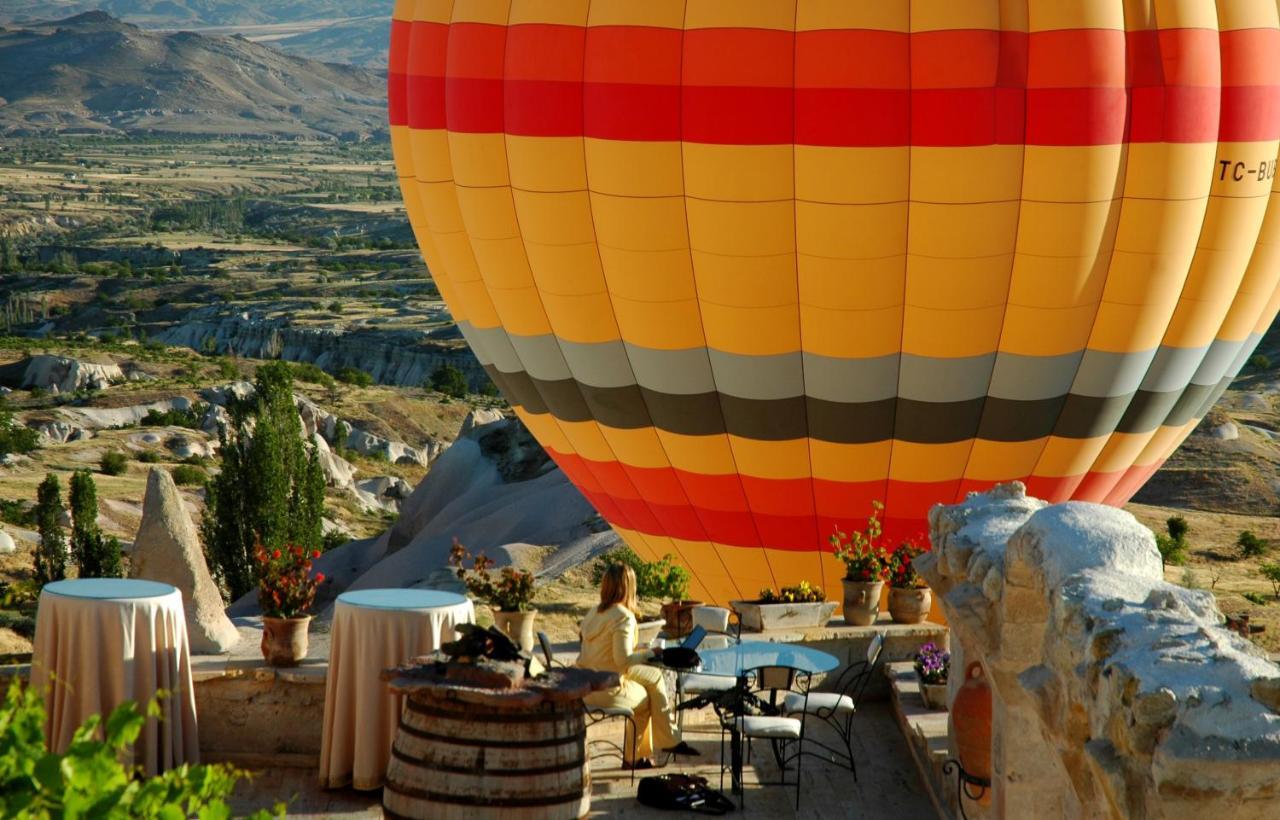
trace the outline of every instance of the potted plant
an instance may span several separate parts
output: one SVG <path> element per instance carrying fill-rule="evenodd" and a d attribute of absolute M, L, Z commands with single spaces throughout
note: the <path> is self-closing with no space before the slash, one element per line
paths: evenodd
<path fill-rule="evenodd" d="M 878 617 L 882 592 L 888 569 L 887 559 L 881 546 L 876 542 L 883 531 L 879 517 L 884 505 L 875 500 L 872 512 L 864 529 L 848 532 L 838 531 L 831 536 L 830 542 L 835 554 L 846 566 L 846 574 L 842 582 L 844 591 L 843 610 L 845 621 L 851 625 L 865 626 L 873 624 Z"/>
<path fill-rule="evenodd" d="M 314 600 L 318 585 L 324 581 L 323 572 L 311 576 L 312 560 L 321 556 L 318 550 L 308 551 L 300 545 L 288 545 L 270 550 L 259 543 L 254 546 L 259 581 L 258 598 L 263 615 L 263 634 L 261 648 L 265 661 L 274 666 L 294 666 L 306 657 L 308 649 L 308 632 L 311 616 L 308 612 Z"/>
<path fill-rule="evenodd" d="M 495 575 L 490 571 L 495 563 L 481 552 L 473 556 L 455 537 L 450 550 L 449 563 L 472 596 L 490 607 L 497 627 L 514 640 L 527 652 L 532 651 L 535 643 L 534 624 L 537 612 L 530 605 L 535 592 L 533 573 L 508 566 L 503 568 Z M 464 565 L 469 558 L 473 568 L 467 569 Z"/>
<path fill-rule="evenodd" d="M 637 573 L 638 588 L 650 589 L 654 596 L 666 600 L 661 610 L 665 623 L 663 631 L 668 637 L 682 637 L 692 631 L 692 609 L 703 605 L 702 600 L 688 600 L 690 575 L 686 569 L 676 563 L 674 556 L 667 554 L 657 561 L 646 563 L 642 570 L 644 577 Z"/>
<path fill-rule="evenodd" d="M 913 560 L 926 551 L 912 541 L 906 541 L 889 557 L 890 587 L 888 606 L 891 617 L 895 623 L 910 624 L 923 623 L 929 616 L 932 602 L 931 591 L 913 567 Z"/>
<path fill-rule="evenodd" d="M 926 709 L 946 709 L 947 688 L 950 662 L 950 653 L 931 642 L 921 645 L 914 658 L 914 667 L 919 680 L 921 693 Z"/>
<path fill-rule="evenodd" d="M 767 588 L 761 590 L 757 599 L 752 601 L 735 600 L 730 602 L 734 610 L 738 612 L 743 629 L 754 631 L 790 627 L 824 627 L 834 613 L 836 602 L 828 602 L 822 589 L 811 585 L 808 581 L 801 581 L 798 585 L 783 587 L 777 591 Z"/>

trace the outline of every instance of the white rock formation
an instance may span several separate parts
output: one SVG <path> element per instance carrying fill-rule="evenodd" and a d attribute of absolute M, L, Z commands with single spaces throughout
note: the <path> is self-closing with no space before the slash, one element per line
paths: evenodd
<path fill-rule="evenodd" d="M 13 537 L 3 530 L 0 530 L 0 554 L 11 554 L 17 552 L 17 546 Z"/>
<path fill-rule="evenodd" d="M 66 357 L 50 355 L 35 355 L 30 357 L 19 386 L 23 388 L 39 388 L 60 393 L 73 392 L 79 389 L 101 390 L 126 381 L 126 376 L 120 367 L 113 363 L 102 364 L 85 362 Z"/>
<path fill-rule="evenodd" d="M 131 576 L 172 584 L 182 592 L 191 649 L 194 654 L 219 654 L 229 652 L 238 641 L 238 631 L 225 614 L 221 596 L 209 573 L 196 531 L 178 490 L 168 471 L 154 467 L 149 474 L 142 520 L 131 555 Z"/>
<path fill-rule="evenodd" d="M 37 428 L 38 432 L 47 443 L 60 444 L 90 439 L 93 437 L 93 432 L 84 428 L 75 426 L 65 421 L 55 421 L 46 423 Z"/>
<path fill-rule="evenodd" d="M 1256 818 L 1273 817 L 1280 792 L 1280 670 L 1255 646 L 1227 630 L 1210 594 L 1166 583 L 1152 533 L 1126 512 L 1105 506 L 1075 502 L 1050 506 L 1027 496 L 1017 481 L 930 512 L 932 550 L 915 564 L 939 596 L 965 660 L 980 659 L 993 686 L 993 817 Z M 982 809 L 969 804 L 971 818 Z"/>
<path fill-rule="evenodd" d="M 173 410 L 188 410 L 192 405 L 191 399 L 181 396 L 170 398 L 145 404 L 114 408 L 76 407 L 60 407 L 58 412 L 67 422 L 91 430 L 109 429 L 140 423 L 152 409 L 161 412 Z"/>
<path fill-rule="evenodd" d="M 1237 440 L 1239 437 L 1239 428 L 1233 421 L 1228 421 L 1215 427 L 1208 431 L 1209 437 L 1222 440 L 1229 441 Z"/>

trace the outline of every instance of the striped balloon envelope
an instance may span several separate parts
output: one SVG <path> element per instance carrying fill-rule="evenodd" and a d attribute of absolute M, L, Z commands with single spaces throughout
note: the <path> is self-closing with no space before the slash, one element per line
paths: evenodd
<path fill-rule="evenodd" d="M 1280 117 L 1280 41 L 1275 0 L 523 0 L 401 0 L 395 9 L 389 85 L 393 145 L 408 211 L 429 269 L 470 346 L 522 419 L 581 491 L 642 557 L 672 553 L 694 571 L 693 596 L 717 602 L 805 579 L 835 591 L 843 571 L 826 542 L 834 528 L 861 526 L 875 501 L 883 501 L 888 544 L 925 533 L 928 508 L 1004 480 L 1021 479 L 1036 496 L 1124 504 L 1181 442 L 1243 365 L 1280 306 L 1276 175 Z"/>

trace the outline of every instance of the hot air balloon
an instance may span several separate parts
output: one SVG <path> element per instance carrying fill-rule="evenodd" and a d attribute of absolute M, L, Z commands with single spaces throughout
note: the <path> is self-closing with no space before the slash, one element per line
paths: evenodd
<path fill-rule="evenodd" d="M 395 10 L 389 86 L 394 151 L 410 218 L 429 269 L 472 350 L 531 431 L 597 509 L 642 557 L 674 554 L 694 572 L 693 595 L 718 602 L 804 579 L 835 589 L 843 571 L 826 542 L 835 527 L 858 527 L 882 500 L 888 541 L 924 534 L 929 507 L 1012 478 L 1049 500 L 1127 501 L 1184 439 L 1243 365 L 1280 307 L 1276 175 L 1280 117 L 1280 37 L 1275 0 L 1202 2 L 923 0 L 401 0 Z"/>

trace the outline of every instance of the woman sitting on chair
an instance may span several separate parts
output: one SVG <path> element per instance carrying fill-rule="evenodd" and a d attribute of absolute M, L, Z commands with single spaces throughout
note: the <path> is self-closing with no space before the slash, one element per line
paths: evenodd
<path fill-rule="evenodd" d="M 624 748 L 624 766 L 642 769 L 651 768 L 654 742 L 664 752 L 683 755 L 698 755 L 697 751 L 681 740 L 669 712 L 670 704 L 662 671 L 646 662 L 661 657 L 661 650 L 636 650 L 636 577 L 630 566 L 615 563 L 605 571 L 600 590 L 600 604 L 586 614 L 580 628 L 581 650 L 576 666 L 619 673 L 621 681 L 619 687 L 590 694 L 584 700 L 590 706 L 601 708 L 631 708 L 641 735 L 634 744 L 629 723 Z M 634 752 L 635 760 L 627 759 Z"/>

